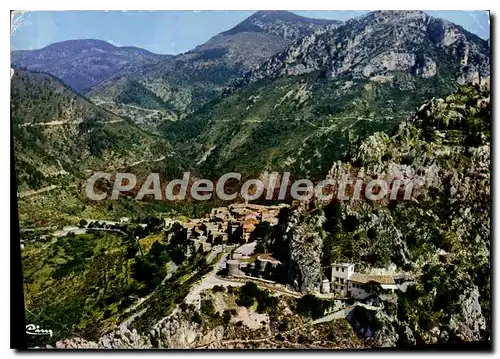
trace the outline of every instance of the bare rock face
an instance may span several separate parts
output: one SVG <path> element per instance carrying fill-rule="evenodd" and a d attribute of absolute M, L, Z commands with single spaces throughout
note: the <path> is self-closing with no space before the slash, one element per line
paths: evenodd
<path fill-rule="evenodd" d="M 163 323 L 156 329 L 152 335 L 156 343 L 158 348 L 178 349 L 195 348 L 199 346 L 214 347 L 218 347 L 219 346 L 224 334 L 224 328 L 220 326 L 212 329 L 206 328 L 202 325 L 190 321 L 189 318 L 185 318 L 181 312 L 179 315 L 171 318 Z"/>
<path fill-rule="evenodd" d="M 90 341 L 85 340 L 81 338 L 73 338 L 71 339 L 67 339 L 59 341 L 54 345 L 56 346 L 47 345 L 46 348 L 51 349 L 101 349 L 97 343 Z"/>
<path fill-rule="evenodd" d="M 379 311 L 368 310 L 363 307 L 357 307 L 349 313 L 346 319 L 348 320 L 353 328 L 361 338 L 374 340 L 376 347 L 395 347 L 399 339 L 399 337 L 392 323 Z"/>
<path fill-rule="evenodd" d="M 461 312 L 458 314 L 451 317 L 450 322 L 448 326 L 451 332 L 455 334 L 461 340 L 465 342 L 472 341 L 477 341 L 482 339 L 481 331 L 482 331 L 486 328 L 485 321 L 479 301 L 479 293 L 478 288 L 474 286 L 472 289 L 468 289 L 465 293 L 461 295 L 458 301 L 461 305 Z"/>
<path fill-rule="evenodd" d="M 284 238 L 288 245 L 288 261 L 289 265 L 288 272 L 288 282 L 297 290 L 304 292 L 310 291 L 314 289 L 316 284 L 320 282 L 322 278 L 321 259 L 323 246 L 322 231 L 321 227 L 324 217 L 317 217 L 310 221 L 304 221 L 302 216 L 305 214 L 305 209 L 301 209 L 290 219 L 288 227 L 285 232 Z"/>
<path fill-rule="evenodd" d="M 124 328 L 120 328 L 115 331 L 101 337 L 98 342 L 88 341 L 84 339 L 76 337 L 77 338 L 66 339 L 59 341 L 55 344 L 55 349 L 148 349 L 153 348 L 148 337 L 139 335 L 135 329 L 131 330 Z"/>
<path fill-rule="evenodd" d="M 387 51 L 370 59 L 368 63 L 362 70 L 362 75 L 368 78 L 376 74 L 380 74 L 386 71 L 392 72 L 398 70 L 407 70 L 411 68 L 415 65 L 415 54 L 405 52 L 399 53 L 391 51 Z"/>
<path fill-rule="evenodd" d="M 401 344 L 406 345 L 416 345 L 417 343 L 413 332 L 408 325 L 404 325 L 402 332 L 399 339 Z"/>
<path fill-rule="evenodd" d="M 415 73 L 420 76 L 424 78 L 429 78 L 435 76 L 437 73 L 437 63 L 431 59 L 427 57 L 425 57 L 425 58 L 421 64 L 416 66 L 415 69 Z"/>
<path fill-rule="evenodd" d="M 186 315 L 186 313 L 178 313 L 160 324 L 148 334 L 140 334 L 134 329 L 131 330 L 127 328 L 121 327 L 101 337 L 97 342 L 89 341 L 78 337 L 59 341 L 53 346 L 57 349 L 152 349 L 156 348 L 173 349 L 184 349 L 195 348 L 201 346 L 211 348 L 219 347 L 224 334 L 224 328 L 221 326 L 213 328 L 207 328 L 200 324 L 191 321 Z M 50 345 L 46 348 L 52 348 Z"/>
<path fill-rule="evenodd" d="M 431 17 L 420 11 L 375 11 L 361 17 L 350 20 L 338 27 L 317 32 L 298 40 L 281 53 L 262 64 L 247 77 L 251 81 L 271 77 L 287 76 L 325 70 L 334 78 L 350 72 L 354 78 L 368 78 L 388 75 L 398 72 L 405 72 L 426 78 L 447 73 L 456 80 L 465 83 L 476 71 L 482 78 L 490 75 L 489 47 L 487 42 L 447 21 Z M 460 63 L 464 68 L 452 67 L 450 63 Z"/>

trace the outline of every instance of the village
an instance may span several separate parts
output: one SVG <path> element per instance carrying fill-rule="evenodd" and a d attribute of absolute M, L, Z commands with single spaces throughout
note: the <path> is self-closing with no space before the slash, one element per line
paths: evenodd
<path fill-rule="evenodd" d="M 286 205 L 267 206 L 254 204 L 234 204 L 224 207 L 214 208 L 206 218 L 192 219 L 182 224 L 186 234 L 186 239 L 192 243 L 195 251 L 202 251 L 212 258 L 224 252 L 227 258 L 224 262 L 222 269 L 218 274 L 220 278 L 236 280 L 251 280 L 272 285 L 281 290 L 287 287 L 283 280 L 286 276 L 286 265 L 275 258 L 272 253 L 259 251 L 258 242 L 254 236 L 258 223 L 267 222 L 274 227 L 278 222 L 278 214 Z M 356 272 L 354 263 L 332 263 L 331 268 L 323 281 L 316 283 L 313 294 L 323 298 L 346 299 L 350 298 L 362 300 L 375 294 L 392 295 L 398 290 L 405 291 L 408 285 L 414 282 L 410 275 L 389 270 L 381 269 L 369 274 Z M 170 219 L 166 219 L 167 228 L 174 222 Z"/>

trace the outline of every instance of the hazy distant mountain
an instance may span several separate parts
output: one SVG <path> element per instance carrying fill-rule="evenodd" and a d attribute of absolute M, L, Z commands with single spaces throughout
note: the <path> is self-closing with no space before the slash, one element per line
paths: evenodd
<path fill-rule="evenodd" d="M 111 77 L 132 63 L 134 67 L 157 61 L 164 56 L 151 53 L 146 50 L 130 46 L 122 47 L 117 47 L 104 41 L 87 39 L 85 40 L 71 40 L 52 44 L 38 50 L 21 50 L 12 52 L 12 65 L 19 67 L 24 67 L 30 70 L 46 72 L 57 77 L 78 92 L 84 93 L 102 81 Z"/>

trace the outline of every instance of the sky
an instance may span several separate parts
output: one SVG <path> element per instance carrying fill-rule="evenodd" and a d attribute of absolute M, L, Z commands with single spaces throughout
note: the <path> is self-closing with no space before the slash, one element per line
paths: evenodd
<path fill-rule="evenodd" d="M 12 25 L 11 50 L 25 50 L 41 48 L 56 42 L 75 39 L 98 39 L 106 41 L 116 46 L 136 46 L 160 54 L 176 54 L 185 52 L 205 42 L 215 35 L 233 27 L 254 13 L 254 11 L 34 11 L 36 12 L 15 13 Z M 489 13 L 484 11 L 425 11 L 433 16 L 444 18 L 459 25 L 485 39 L 490 38 Z M 334 19 L 345 21 L 351 18 L 367 13 L 369 11 L 292 11 L 299 15 L 315 18 Z"/>

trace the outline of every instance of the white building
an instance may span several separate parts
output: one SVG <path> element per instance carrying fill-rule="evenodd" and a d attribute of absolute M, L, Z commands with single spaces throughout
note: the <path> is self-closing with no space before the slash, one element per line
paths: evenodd
<path fill-rule="evenodd" d="M 369 295 L 373 294 L 373 289 L 376 285 L 383 290 L 392 290 L 397 289 L 397 287 L 392 276 L 388 275 L 369 275 L 358 273 L 353 273 L 351 277 L 349 278 L 348 283 L 347 295 L 356 298 L 362 299 L 369 296 Z"/>
<path fill-rule="evenodd" d="M 396 289 L 406 289 L 406 286 L 408 278 L 404 275 L 370 275 L 355 272 L 354 264 L 350 263 L 336 263 L 332 265 L 331 287 L 331 291 L 346 297 L 352 297 L 362 299 L 367 297 L 374 293 L 375 288 L 379 288 L 382 290 L 392 291 Z"/>
<path fill-rule="evenodd" d="M 347 284 L 348 280 L 354 272 L 354 264 L 350 263 L 338 263 L 332 265 L 331 286 L 331 290 L 339 294 L 346 296 L 348 296 L 348 288 Z"/>

